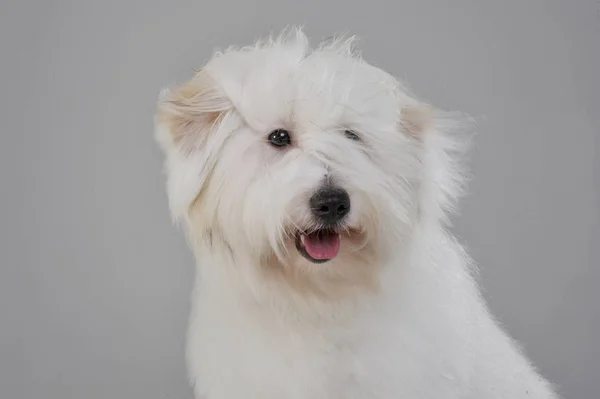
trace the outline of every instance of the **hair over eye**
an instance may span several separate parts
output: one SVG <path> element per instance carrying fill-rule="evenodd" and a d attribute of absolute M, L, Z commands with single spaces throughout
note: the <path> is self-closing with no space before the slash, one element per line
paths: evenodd
<path fill-rule="evenodd" d="M 361 137 L 356 133 L 352 130 L 348 130 L 348 129 L 344 131 L 345 136 L 350 139 L 354 141 L 362 141 Z"/>

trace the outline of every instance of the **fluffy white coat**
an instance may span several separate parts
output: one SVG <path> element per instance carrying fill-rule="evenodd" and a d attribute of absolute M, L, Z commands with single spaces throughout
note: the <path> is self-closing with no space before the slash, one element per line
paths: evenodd
<path fill-rule="evenodd" d="M 170 205 L 174 218 L 184 224 L 198 263 L 188 339 L 188 364 L 197 399 L 479 399 L 556 398 L 549 384 L 541 377 L 490 314 L 478 290 L 470 260 L 446 228 L 448 214 L 462 190 L 460 161 L 465 144 L 456 134 L 457 126 L 448 116 L 419 102 L 390 75 L 364 62 L 352 49 L 352 40 L 339 38 L 312 50 L 303 32 L 294 29 L 278 38 L 265 40 L 252 46 L 216 53 L 192 80 L 161 95 L 157 120 L 157 138 L 165 151 Z M 293 244 L 295 234 L 316 226 L 307 204 L 309 197 L 326 179 L 332 179 L 349 193 L 353 205 L 343 230 L 341 254 L 326 264 L 314 264 L 299 256 Z M 273 148 L 266 140 L 270 131 L 286 128 L 294 140 L 288 149 Z M 342 133 L 349 129 L 360 138 L 352 141 Z"/>

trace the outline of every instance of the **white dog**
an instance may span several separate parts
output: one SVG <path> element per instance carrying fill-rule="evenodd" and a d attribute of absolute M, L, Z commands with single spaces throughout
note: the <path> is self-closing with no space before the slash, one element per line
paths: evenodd
<path fill-rule="evenodd" d="M 170 208 L 175 218 L 184 224 L 199 264 L 188 339 L 188 363 L 197 399 L 476 399 L 557 398 L 550 387 L 492 318 L 477 288 L 469 258 L 447 229 L 447 214 L 461 192 L 460 153 L 465 145 L 452 136 L 453 125 L 440 113 L 414 99 L 392 76 L 370 65 L 353 52 L 351 40 L 335 40 L 312 50 L 300 29 L 253 46 L 217 53 L 191 81 L 162 94 L 156 119 L 158 139 L 166 154 Z"/>

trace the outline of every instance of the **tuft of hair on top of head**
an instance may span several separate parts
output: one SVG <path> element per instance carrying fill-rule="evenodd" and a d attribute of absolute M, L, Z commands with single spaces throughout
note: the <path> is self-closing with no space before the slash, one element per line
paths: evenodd
<path fill-rule="evenodd" d="M 355 59 L 360 59 L 362 54 L 355 48 L 358 41 L 357 36 L 346 33 L 341 33 L 323 40 L 317 48 L 317 51 L 321 51 L 328 52 Z"/>
<path fill-rule="evenodd" d="M 355 35 L 351 35 L 347 33 L 337 34 L 320 41 L 319 45 L 315 48 L 311 47 L 309 38 L 307 36 L 302 25 L 295 26 L 287 26 L 280 32 L 276 34 L 273 32 L 264 38 L 257 39 L 252 45 L 241 47 L 229 47 L 224 53 L 231 51 L 245 51 L 261 49 L 286 48 L 288 49 L 295 48 L 302 51 L 307 55 L 316 52 L 327 52 L 340 55 L 349 58 L 361 58 L 361 54 L 357 51 L 356 46 L 358 39 Z"/>
<path fill-rule="evenodd" d="M 258 50 L 278 48 L 296 48 L 301 50 L 305 53 L 308 53 L 310 48 L 309 40 L 304 31 L 302 26 L 288 26 L 280 32 L 276 34 L 272 32 L 267 36 L 256 39 L 254 43 L 242 46 L 228 46 L 225 50 L 221 51 L 218 50 L 214 52 L 213 57 L 218 57 L 225 54 L 233 52 L 246 52 Z"/>
<path fill-rule="evenodd" d="M 309 47 L 309 40 L 305 33 L 303 26 L 286 26 L 280 33 L 276 35 L 272 33 L 268 38 L 269 43 L 271 46 L 276 45 L 294 45 L 307 48 Z"/>

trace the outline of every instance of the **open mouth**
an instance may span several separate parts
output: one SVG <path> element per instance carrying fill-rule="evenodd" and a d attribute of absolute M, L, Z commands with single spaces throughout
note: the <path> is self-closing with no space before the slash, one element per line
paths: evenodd
<path fill-rule="evenodd" d="M 304 256 L 308 260 L 314 263 L 324 263 L 336 257 L 339 253 L 341 241 L 339 233 L 331 229 L 322 229 L 309 233 L 298 233 L 296 237 L 296 247 L 300 254 Z"/>

